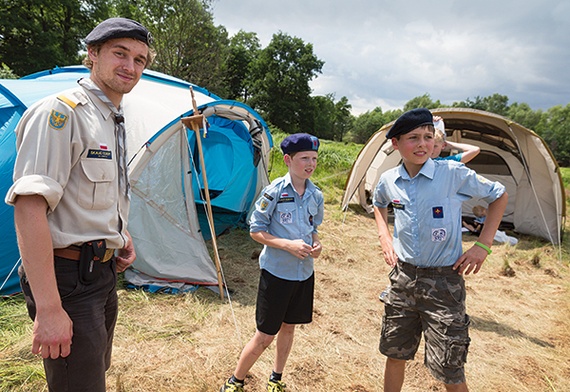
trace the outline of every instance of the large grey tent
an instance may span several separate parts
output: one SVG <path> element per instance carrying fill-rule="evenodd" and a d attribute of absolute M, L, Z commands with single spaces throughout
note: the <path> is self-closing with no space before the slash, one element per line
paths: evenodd
<path fill-rule="evenodd" d="M 466 165 L 491 180 L 499 181 L 506 186 L 509 197 L 509 202 L 502 222 L 511 225 L 516 232 L 541 237 L 555 244 L 560 244 L 566 213 L 565 193 L 559 167 L 547 145 L 536 133 L 504 117 L 487 112 L 471 109 L 457 108 L 433 109 L 434 114 L 442 117 L 444 121 L 448 140 L 476 145 L 481 148 L 480 154 Z M 343 209 L 347 209 L 350 203 L 359 204 L 369 212 L 372 212 L 371 195 L 382 173 L 388 169 L 399 164 L 401 160 L 399 152 L 393 149 L 390 142 L 385 136 L 394 122 L 385 125 L 371 137 L 359 154 L 353 166 L 346 185 L 342 203 Z M 473 216 L 470 209 L 481 201 L 474 199 L 464 203 L 463 212 L 464 216 Z"/>

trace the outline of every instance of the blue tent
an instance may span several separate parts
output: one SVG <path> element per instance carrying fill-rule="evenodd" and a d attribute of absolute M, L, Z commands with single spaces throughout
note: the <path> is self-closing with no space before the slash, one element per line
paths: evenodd
<path fill-rule="evenodd" d="M 130 231 L 133 236 L 138 257 L 133 269 L 126 275 L 137 285 L 145 285 L 144 281 L 178 285 L 195 284 L 218 285 L 218 277 L 203 240 L 211 238 L 204 206 L 204 185 L 195 132 L 184 127 L 180 118 L 193 115 L 190 87 L 193 92 L 199 111 L 207 120 L 206 129 L 201 131 L 201 141 L 216 234 L 243 223 L 259 192 L 268 182 L 267 163 L 272 141 L 269 129 L 257 112 L 241 102 L 224 100 L 205 89 L 179 79 L 147 69 L 137 86 L 124 99 L 130 174 L 133 184 Z M 14 130 L 24 110 L 40 99 L 77 86 L 76 80 L 88 76 L 89 71 L 84 66 L 70 66 L 41 72 L 16 80 L 0 80 L 0 193 L 4 196 L 12 183 L 12 172 L 16 153 Z M 20 260 L 13 222 L 13 208 L 0 202 L 0 216 L 3 222 L 0 232 L 2 239 L 0 247 L 0 295 L 9 295 L 20 291 L 16 271 Z"/>

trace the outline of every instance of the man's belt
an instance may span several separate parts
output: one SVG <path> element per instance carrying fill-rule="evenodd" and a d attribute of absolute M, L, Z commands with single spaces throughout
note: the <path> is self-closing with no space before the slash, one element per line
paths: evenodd
<path fill-rule="evenodd" d="M 72 245 L 66 248 L 55 249 L 53 250 L 54 256 L 64 258 L 71 260 L 78 261 L 80 260 L 81 248 L 75 245 Z M 106 249 L 104 257 L 102 261 L 104 263 L 108 261 L 113 257 L 115 249 Z"/>

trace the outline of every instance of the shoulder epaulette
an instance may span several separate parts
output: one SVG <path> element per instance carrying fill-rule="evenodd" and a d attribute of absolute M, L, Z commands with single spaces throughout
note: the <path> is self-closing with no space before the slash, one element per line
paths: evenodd
<path fill-rule="evenodd" d="M 57 96 L 57 99 L 71 107 L 73 109 L 75 109 L 78 104 L 84 104 L 85 102 L 85 97 L 80 93 L 82 92 L 74 91 L 67 91 L 63 93 L 62 93 Z"/>
<path fill-rule="evenodd" d="M 78 102 L 76 102 L 67 97 L 66 95 L 62 94 L 57 96 L 57 99 L 65 103 L 73 109 L 77 106 Z"/>

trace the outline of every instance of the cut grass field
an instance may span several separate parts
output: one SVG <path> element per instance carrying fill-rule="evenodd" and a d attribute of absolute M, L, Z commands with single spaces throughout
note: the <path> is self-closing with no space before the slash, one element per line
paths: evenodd
<path fill-rule="evenodd" d="M 344 214 L 340 209 L 340 200 L 346 176 L 359 146 L 331 144 L 330 148 L 324 143 L 315 180 L 326 193 L 326 217 L 320 230 L 323 247 L 322 255 L 316 262 L 315 306 L 313 323 L 299 327 L 284 376 L 290 391 L 315 392 L 333 391 L 354 392 L 374 392 L 382 390 L 384 358 L 377 350 L 383 310 L 377 296 L 387 283 L 389 269 L 382 259 L 373 218 L 355 207 Z M 261 248 L 244 230 L 235 230 L 217 239 L 224 275 L 232 296 L 221 301 L 218 295 L 205 288 L 188 295 L 168 295 L 126 290 L 119 284 L 120 313 L 114 341 L 113 364 L 107 375 L 108 392 L 142 392 L 173 391 L 196 392 L 214 391 L 233 372 L 240 351 L 255 331 L 254 316 L 258 274 L 256 254 Z M 517 235 L 519 242 L 516 247 L 495 244 L 480 273 L 466 277 L 468 295 L 467 304 L 472 321 L 470 332 L 472 340 L 466 370 L 470 390 L 477 392 L 511 392 L 570 391 L 570 329 L 569 242 L 567 234 L 561 249 L 534 237 Z M 32 327 L 21 295 L 0 301 L 0 391 L 47 391 L 41 361 L 30 352 Z M 423 366 L 423 348 L 408 364 L 404 391 L 444 391 Z M 248 391 L 262 391 L 272 368 L 274 349 L 273 344 L 253 367 L 246 381 Z M 464 247 L 473 246 L 476 237 L 465 234 Z M 272 177 L 280 175 L 280 161 L 275 159 Z M 565 187 L 569 187 L 570 169 L 564 169 Z M 329 167 L 325 160 L 337 161 Z"/>

